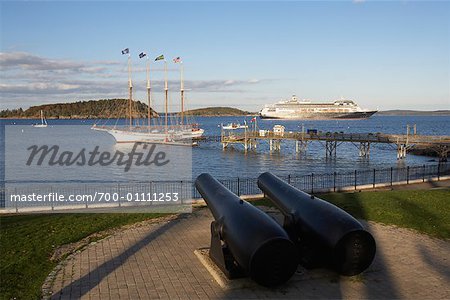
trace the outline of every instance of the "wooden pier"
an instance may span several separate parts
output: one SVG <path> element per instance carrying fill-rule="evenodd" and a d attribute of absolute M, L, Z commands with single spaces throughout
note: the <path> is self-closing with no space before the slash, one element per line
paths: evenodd
<path fill-rule="evenodd" d="M 231 131 L 222 131 L 221 136 L 207 137 L 206 140 L 220 141 L 224 149 L 232 145 L 242 145 L 245 152 L 257 148 L 260 141 L 268 141 L 270 151 L 281 151 L 281 141 L 295 141 L 295 152 L 305 152 L 309 143 L 314 142 L 319 142 L 324 146 L 326 158 L 332 158 L 336 157 L 336 150 L 339 145 L 343 143 L 351 143 L 356 146 L 360 157 L 370 158 L 371 144 L 389 144 L 394 146 L 397 151 L 397 159 L 402 159 L 406 157 L 407 151 L 417 146 L 424 146 L 434 150 L 441 161 L 446 160 L 450 149 L 450 136 L 429 136 L 416 134 L 415 130 L 411 134 L 408 126 L 407 134 L 362 133 L 326 132 L 315 132 L 311 133 L 303 132 L 277 132 L 266 130 L 262 131 L 255 131 L 245 130 L 241 132 Z"/>

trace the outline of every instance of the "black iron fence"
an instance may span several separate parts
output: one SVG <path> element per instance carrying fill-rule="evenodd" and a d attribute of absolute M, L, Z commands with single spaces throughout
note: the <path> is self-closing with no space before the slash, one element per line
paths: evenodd
<path fill-rule="evenodd" d="M 35 193 L 49 193 L 56 192 L 65 194 L 84 195 L 93 195 L 99 193 L 108 194 L 110 198 L 118 195 L 117 201 L 109 201 L 119 206 L 123 203 L 129 202 L 128 196 L 133 199 L 155 194 L 166 194 L 176 192 L 182 203 L 189 203 L 193 199 L 201 198 L 192 181 L 165 181 L 159 182 L 107 183 L 103 182 L 71 183 L 64 182 L 55 184 L 45 182 L 38 184 L 30 183 L 2 185 L 0 189 L 0 207 L 5 207 L 6 195 L 15 194 L 25 195 Z M 404 167 L 360 170 L 338 173 L 334 173 L 282 176 L 282 178 L 295 187 L 306 192 L 313 193 L 323 191 L 337 191 L 344 188 L 351 188 L 358 189 L 362 186 L 392 185 L 399 182 L 408 183 L 419 180 L 424 182 L 429 179 L 450 175 L 450 163 L 441 163 L 434 165 L 408 166 Z M 239 196 L 262 194 L 257 185 L 257 178 L 233 178 L 231 179 L 220 180 L 226 187 Z M 92 206 L 90 201 L 82 203 L 87 208 Z M 30 207 L 30 203 L 26 203 L 26 207 Z M 36 206 L 42 205 L 36 202 Z M 15 211 L 19 211 L 19 206 Z"/>
<path fill-rule="evenodd" d="M 322 191 L 336 191 L 345 188 L 357 188 L 364 185 L 370 185 L 373 187 L 383 184 L 393 185 L 394 183 L 401 182 L 409 183 L 414 180 L 421 180 L 424 182 L 431 178 L 438 178 L 443 176 L 450 175 L 450 163 L 442 163 L 434 165 L 409 166 L 403 167 L 377 169 L 357 170 L 339 173 L 335 172 L 331 173 L 300 175 L 292 175 L 282 176 L 282 178 L 295 187 L 306 192 L 312 193 Z M 257 186 L 257 178 L 236 178 L 234 179 L 220 180 L 225 186 L 238 195 L 247 195 L 260 194 L 261 192 Z M 194 191 L 194 198 L 201 198 L 198 192 Z"/>

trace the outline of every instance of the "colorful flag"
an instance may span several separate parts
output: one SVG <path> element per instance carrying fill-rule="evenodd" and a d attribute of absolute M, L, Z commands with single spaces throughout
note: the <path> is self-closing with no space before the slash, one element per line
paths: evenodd
<path fill-rule="evenodd" d="M 141 52 L 139 55 L 139 58 L 142 58 L 146 56 L 147 54 L 145 52 Z"/>
<path fill-rule="evenodd" d="M 164 55 L 161 55 L 157 57 L 156 56 L 155 61 L 161 60 L 164 60 Z"/>
<path fill-rule="evenodd" d="M 129 48 L 124 48 L 126 49 L 122 50 L 122 55 L 130 53 L 129 52 Z"/>
<path fill-rule="evenodd" d="M 251 120 L 251 122 L 255 122 L 256 121 L 256 117 L 253 117 Z"/>
<path fill-rule="evenodd" d="M 173 59 L 173 62 L 176 63 L 181 63 L 182 62 L 180 57 L 177 57 Z"/>

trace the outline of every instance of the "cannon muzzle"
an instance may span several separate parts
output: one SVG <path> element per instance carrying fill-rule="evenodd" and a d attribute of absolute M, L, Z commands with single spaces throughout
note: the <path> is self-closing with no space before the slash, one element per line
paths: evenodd
<path fill-rule="evenodd" d="M 369 267 L 374 258 L 376 250 L 376 243 L 372 236 L 356 219 L 346 212 L 334 205 L 297 189 L 269 172 L 265 172 L 258 177 L 258 186 L 278 208 L 285 217 L 284 227 L 293 241 L 297 243 L 300 254 L 301 263 L 307 267 L 329 266 L 343 275 L 352 276 L 360 273 Z"/>
<path fill-rule="evenodd" d="M 235 270 L 236 265 L 244 274 L 249 276 L 258 283 L 265 286 L 275 286 L 285 282 L 295 273 L 298 263 L 298 254 L 295 246 L 281 226 L 264 212 L 238 197 L 210 175 L 205 173 L 197 177 L 195 186 L 206 202 L 215 219 L 211 225 L 211 242 L 210 255 L 213 260 L 229 278 L 235 277 L 234 275 L 239 272 Z"/>

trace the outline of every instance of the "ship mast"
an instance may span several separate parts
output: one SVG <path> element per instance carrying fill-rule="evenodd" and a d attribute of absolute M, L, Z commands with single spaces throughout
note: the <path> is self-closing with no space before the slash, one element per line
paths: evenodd
<path fill-rule="evenodd" d="M 180 84 L 181 102 L 181 125 L 183 125 L 184 113 L 184 89 L 183 76 L 184 68 L 182 60 L 180 63 Z"/>
<path fill-rule="evenodd" d="M 128 52 L 128 74 L 129 92 L 129 123 L 130 129 L 132 126 L 132 89 L 131 70 L 131 56 Z"/>
<path fill-rule="evenodd" d="M 166 136 L 168 132 L 168 84 L 167 67 L 167 63 L 165 59 L 164 62 L 165 80 L 165 132 Z"/>
<path fill-rule="evenodd" d="M 149 72 L 150 70 L 150 61 L 148 55 L 147 58 L 146 74 L 147 80 L 147 87 L 148 105 L 148 126 L 150 129 L 151 123 L 151 88 Z"/>

